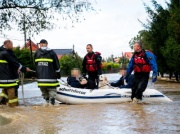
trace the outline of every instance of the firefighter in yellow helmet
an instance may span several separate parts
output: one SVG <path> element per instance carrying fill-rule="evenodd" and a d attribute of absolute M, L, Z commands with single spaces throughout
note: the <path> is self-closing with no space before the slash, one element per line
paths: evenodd
<path fill-rule="evenodd" d="M 0 48 L 0 88 L 2 88 L 2 93 L 0 93 L 0 103 L 1 105 L 5 105 L 7 104 L 10 106 L 18 106 L 18 103 L 17 90 L 19 86 L 18 81 L 18 72 L 23 71 L 21 72 L 32 71 L 28 68 L 23 66 L 18 62 L 17 58 L 12 50 L 13 48 L 13 42 L 10 40 L 6 40 L 2 46 Z"/>

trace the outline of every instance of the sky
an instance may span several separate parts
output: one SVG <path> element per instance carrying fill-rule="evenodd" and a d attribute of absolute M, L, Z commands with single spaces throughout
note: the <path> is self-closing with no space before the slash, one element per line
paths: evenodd
<path fill-rule="evenodd" d="M 48 42 L 48 46 L 53 49 L 71 49 L 74 43 L 75 50 L 79 55 L 83 57 L 86 53 L 86 44 L 93 44 L 93 50 L 96 51 L 101 52 L 103 58 L 106 58 L 112 55 L 115 57 L 120 57 L 123 52 L 127 52 L 132 51 L 129 46 L 129 41 L 138 34 L 138 31 L 144 29 L 138 19 L 142 21 L 142 22 L 146 22 L 148 15 L 145 10 L 143 3 L 144 2 L 151 7 L 151 0 L 95 0 L 97 1 L 92 0 L 96 12 L 86 12 L 81 15 L 86 19 L 80 23 L 76 23 L 72 26 L 70 23 L 67 28 L 55 29 L 51 31 L 45 31 L 31 38 L 34 43 L 38 43 L 42 39 L 46 39 Z M 14 46 L 18 46 L 18 45 L 22 46 L 24 44 L 23 33 L 15 31 L 6 31 L 7 37 L 5 37 L 13 40 Z M 158 0 L 156 1 L 164 7 L 166 5 L 164 0 Z M 0 35 L 0 44 L 6 39 Z"/>

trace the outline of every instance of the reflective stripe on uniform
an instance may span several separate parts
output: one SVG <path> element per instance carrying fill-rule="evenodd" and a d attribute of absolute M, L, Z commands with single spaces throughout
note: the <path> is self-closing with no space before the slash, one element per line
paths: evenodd
<path fill-rule="evenodd" d="M 60 72 L 62 70 L 58 69 L 60 70 L 56 70 L 56 72 Z"/>
<path fill-rule="evenodd" d="M 12 79 L 14 80 L 0 80 L 0 82 L 17 82 L 19 80 L 16 79 Z"/>
<path fill-rule="evenodd" d="M 18 98 L 14 99 L 12 99 L 7 102 L 12 103 L 18 102 Z"/>
<path fill-rule="evenodd" d="M 44 82 L 42 81 L 47 82 L 49 81 L 50 82 L 57 82 L 57 79 L 37 79 L 38 82 Z"/>
<path fill-rule="evenodd" d="M 0 84 L 0 87 L 8 87 L 17 86 L 19 84 L 15 83 L 10 83 L 12 84 Z"/>
<path fill-rule="evenodd" d="M 0 63 L 9 63 L 5 60 L 0 60 Z"/>
<path fill-rule="evenodd" d="M 59 86 L 59 83 L 38 83 L 38 86 Z"/>
<path fill-rule="evenodd" d="M 4 93 L 0 93 L 0 97 L 6 97 L 4 98 L 8 99 L 8 96 Z"/>
<path fill-rule="evenodd" d="M 53 62 L 53 59 L 43 58 L 39 58 L 34 60 L 36 61 L 34 62 Z"/>

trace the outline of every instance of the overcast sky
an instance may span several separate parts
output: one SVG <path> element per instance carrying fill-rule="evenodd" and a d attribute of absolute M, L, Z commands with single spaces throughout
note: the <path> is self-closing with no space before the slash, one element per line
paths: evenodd
<path fill-rule="evenodd" d="M 38 35 L 35 35 L 31 40 L 36 43 L 43 39 L 47 40 L 50 48 L 72 48 L 73 44 L 75 45 L 75 51 L 77 51 L 80 56 L 84 56 L 86 53 L 86 45 L 90 43 L 94 46 L 94 51 L 98 51 L 102 53 L 102 57 L 106 58 L 107 57 L 113 54 L 115 58 L 121 56 L 121 52 L 131 51 L 129 46 L 129 42 L 133 37 L 137 35 L 138 31 L 143 29 L 142 25 L 139 23 L 138 19 L 142 21 L 142 22 L 146 22 L 147 14 L 143 5 L 143 0 L 96 0 L 96 4 L 93 5 L 97 11 L 89 13 L 82 13 L 86 20 L 79 23 L 74 24 L 74 27 L 69 26 L 67 29 L 58 29 L 50 31 L 46 31 Z M 23 41 L 23 34 L 12 31 L 13 32 L 7 32 L 7 38 L 11 38 L 15 46 L 19 45 L 22 46 L 24 42 Z M 165 0 L 157 0 L 159 4 L 165 5 Z M 144 2 L 151 6 L 151 0 L 144 0 Z M 2 43 L 5 39 L 0 36 L 0 43 Z M 13 39 L 18 39 L 14 41 Z"/>

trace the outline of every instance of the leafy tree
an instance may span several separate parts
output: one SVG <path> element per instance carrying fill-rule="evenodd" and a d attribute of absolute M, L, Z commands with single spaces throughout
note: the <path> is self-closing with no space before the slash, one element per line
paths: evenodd
<path fill-rule="evenodd" d="M 109 62 L 113 62 L 114 58 L 113 59 L 113 55 L 110 56 L 105 59 L 103 57 L 103 61 Z"/>
<path fill-rule="evenodd" d="M 80 68 L 78 69 L 82 70 L 82 59 L 76 52 L 76 56 L 72 55 L 63 55 L 60 60 L 60 64 L 63 75 L 70 75 L 72 69 L 75 68 Z"/>
<path fill-rule="evenodd" d="M 103 72 L 107 72 L 109 69 L 109 71 L 113 69 L 117 69 L 116 70 L 120 68 L 120 64 L 119 63 L 107 62 L 102 62 L 102 70 Z"/>
<path fill-rule="evenodd" d="M 133 49 L 134 43 L 140 41 L 143 43 L 143 48 L 146 50 L 151 50 L 151 46 L 148 42 L 149 39 L 150 41 L 149 37 L 148 33 L 149 34 L 148 30 L 142 30 L 140 31 L 139 31 L 137 36 L 132 38 L 129 42 L 129 45 L 131 49 Z"/>
<path fill-rule="evenodd" d="M 153 4 L 155 10 L 151 9 L 150 7 L 145 4 L 144 4 L 147 14 L 148 12 L 149 18 L 146 24 L 141 22 L 142 25 L 144 26 L 145 30 L 144 29 L 142 33 L 141 31 L 139 36 L 144 45 L 145 49 L 151 50 L 157 56 L 157 60 L 158 66 L 160 72 L 164 72 L 170 69 L 167 64 L 166 57 L 162 54 L 162 50 L 161 48 L 166 45 L 166 42 L 168 38 L 168 32 L 167 30 L 168 20 L 170 16 L 169 11 L 166 9 L 165 9 L 159 4 L 154 0 L 152 0 L 152 4 Z"/>
<path fill-rule="evenodd" d="M 28 67 L 32 67 L 31 62 L 30 51 L 27 49 L 22 49 L 21 51 L 20 47 L 18 47 L 14 49 L 14 52 L 18 59 L 21 64 Z"/>
<path fill-rule="evenodd" d="M 129 61 L 129 59 L 124 56 L 120 58 L 119 61 L 120 67 L 124 68 L 125 66 L 125 69 L 128 65 Z"/>
<path fill-rule="evenodd" d="M 149 16 L 149 19 L 147 20 L 147 24 L 142 23 L 145 29 L 146 30 L 142 30 L 143 32 L 140 31 L 137 36 L 133 38 L 130 42 L 130 46 L 132 46 L 133 42 L 140 39 L 145 45 L 145 47 L 152 50 L 157 57 L 157 61 L 159 70 L 161 74 L 162 74 L 168 71 L 171 75 L 174 71 L 176 78 L 177 81 L 180 70 L 180 1 L 174 0 L 170 0 L 170 3 L 167 3 L 168 8 L 166 9 L 165 9 L 154 0 L 152 0 L 153 5 L 155 10 L 153 10 L 148 6 L 144 3 L 147 12 Z"/>
<path fill-rule="evenodd" d="M 14 52 L 17 57 L 19 62 L 24 66 L 28 67 L 32 69 L 34 69 L 33 65 L 31 64 L 31 60 L 30 51 L 27 49 L 20 49 L 20 47 L 16 47 L 15 49 L 14 47 Z M 30 72 L 27 72 L 25 75 L 25 77 L 31 77 L 36 75 Z"/>
<path fill-rule="evenodd" d="M 171 0 L 171 3 L 169 5 L 169 11 L 171 16 L 170 17 L 168 20 L 168 24 L 167 28 L 169 36 L 168 40 L 166 42 L 166 46 L 162 48 L 162 52 L 163 54 L 166 58 L 168 66 L 174 70 L 174 72 L 180 72 L 180 1 L 175 0 Z"/>
<path fill-rule="evenodd" d="M 79 18 L 82 12 L 84 11 L 93 10 L 91 3 L 86 0 L 1 0 L 0 3 L 0 32 L 4 33 L 2 32 L 5 30 L 10 30 L 15 27 L 19 28 L 17 29 L 21 31 L 22 31 L 26 30 L 29 35 L 31 35 L 35 32 L 37 34 L 46 29 L 49 30 L 53 29 L 55 26 L 55 22 L 59 24 L 63 20 L 67 20 L 68 18 L 72 20 L 72 23 L 80 21 Z M 58 19 L 61 18 L 63 19 Z"/>

